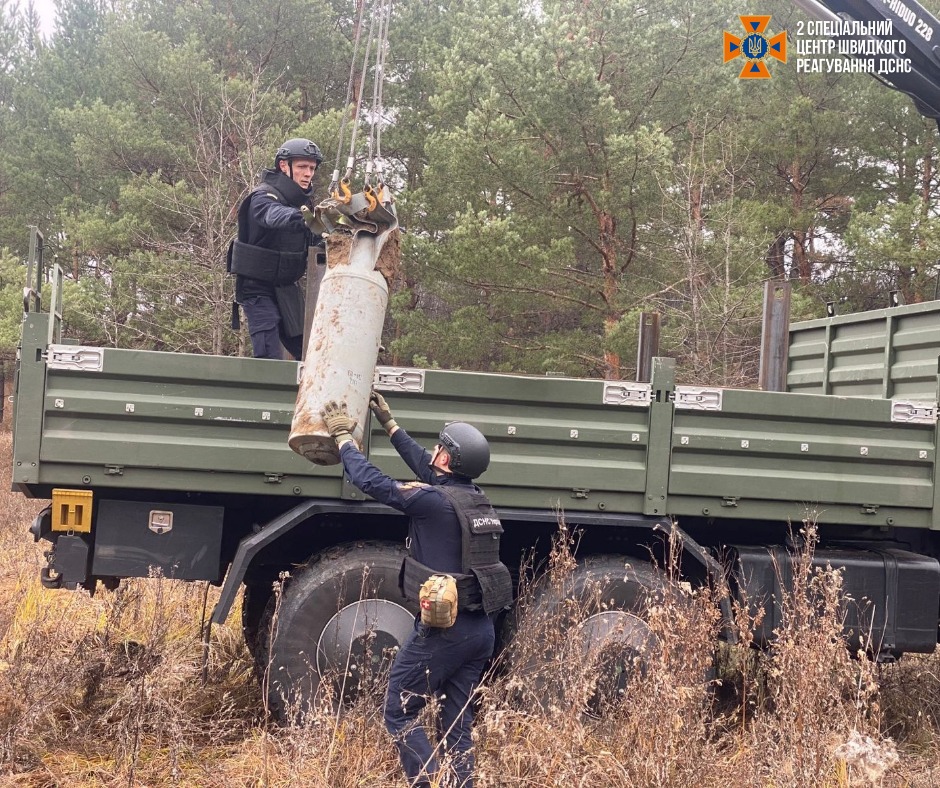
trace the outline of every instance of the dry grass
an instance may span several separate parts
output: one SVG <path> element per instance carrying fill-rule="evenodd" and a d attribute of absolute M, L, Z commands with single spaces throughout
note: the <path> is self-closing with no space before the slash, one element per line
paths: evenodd
<path fill-rule="evenodd" d="M 804 564 L 802 591 L 787 601 L 786 618 L 773 651 L 758 655 L 745 643 L 750 621 L 740 619 L 741 644 L 723 647 L 720 672 L 712 669 L 718 623 L 711 591 L 675 587 L 667 593 L 651 593 L 644 608 L 652 645 L 625 666 L 631 682 L 599 695 L 598 664 L 605 664 L 605 653 L 586 652 L 572 635 L 572 610 L 534 622 L 517 640 L 517 651 L 484 685 L 477 724 L 478 788 L 549 786 L 932 786 L 940 783 L 940 662 L 937 654 L 882 667 L 849 656 L 839 637 L 839 577 L 830 573 L 812 573 Z M 281 729 L 264 722 L 261 694 L 250 674 L 251 659 L 241 643 L 237 610 L 227 626 L 213 630 L 209 662 L 204 674 L 201 626 L 204 605 L 213 606 L 216 590 L 155 578 L 125 583 L 117 593 L 88 594 L 44 591 L 38 581 L 42 555 L 25 530 L 40 505 L 9 492 L 10 434 L 0 431 L 0 508 L 6 515 L 0 525 L 0 786 L 61 786 L 249 786 L 335 788 L 405 786 L 376 701 L 364 701 L 338 719 L 325 711 L 304 728 Z M 547 582 L 563 588 L 575 566 L 561 539 Z M 601 592 L 582 601 L 596 613 L 606 606 Z"/>

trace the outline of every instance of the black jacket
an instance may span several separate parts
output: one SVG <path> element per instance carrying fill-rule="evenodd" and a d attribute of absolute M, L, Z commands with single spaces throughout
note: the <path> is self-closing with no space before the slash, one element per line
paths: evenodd
<path fill-rule="evenodd" d="M 280 171 L 265 169 L 260 185 L 251 192 L 239 208 L 239 221 L 238 236 L 233 248 L 232 269 L 236 276 L 236 300 L 240 302 L 248 298 L 260 295 L 274 296 L 274 287 L 294 283 L 303 276 L 306 270 L 308 248 L 317 241 L 305 223 L 299 208 L 304 205 L 311 207 L 312 188 L 303 191 L 297 183 Z"/>

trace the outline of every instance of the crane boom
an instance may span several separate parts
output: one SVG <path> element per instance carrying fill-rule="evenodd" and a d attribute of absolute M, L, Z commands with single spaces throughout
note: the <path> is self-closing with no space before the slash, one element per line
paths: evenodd
<path fill-rule="evenodd" d="M 838 38 L 843 35 L 839 31 L 846 28 L 846 23 L 856 22 L 866 24 L 871 38 L 877 41 L 893 42 L 892 55 L 878 56 L 882 61 L 907 60 L 910 66 L 909 70 L 890 68 L 879 69 L 881 81 L 911 97 L 918 111 L 924 116 L 936 119 L 940 128 L 940 21 L 915 0 L 792 0 L 815 18 L 832 23 L 833 37 Z"/>

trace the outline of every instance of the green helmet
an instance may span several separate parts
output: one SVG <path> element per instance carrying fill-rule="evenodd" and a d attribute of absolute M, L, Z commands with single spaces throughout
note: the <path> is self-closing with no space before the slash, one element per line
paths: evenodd
<path fill-rule="evenodd" d="M 487 440 L 479 430 L 466 422 L 452 422 L 445 425 L 439 434 L 439 442 L 449 452 L 451 459 L 449 467 L 453 473 L 473 479 L 483 474 L 489 465 L 490 457 L 490 452 Z"/>

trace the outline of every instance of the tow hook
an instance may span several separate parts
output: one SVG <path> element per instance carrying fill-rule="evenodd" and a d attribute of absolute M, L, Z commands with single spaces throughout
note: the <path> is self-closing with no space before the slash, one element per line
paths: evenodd
<path fill-rule="evenodd" d="M 59 574 L 53 574 L 53 570 L 52 567 L 44 567 L 40 572 L 40 580 L 43 587 L 47 589 L 60 589 L 62 585 L 62 576 Z"/>
<path fill-rule="evenodd" d="M 60 589 L 62 585 L 62 575 L 53 569 L 53 564 L 55 557 L 55 550 L 50 550 L 44 553 L 48 565 L 40 570 L 40 580 L 43 587 L 47 589 Z"/>

